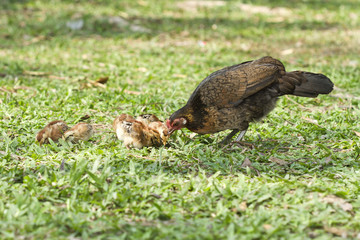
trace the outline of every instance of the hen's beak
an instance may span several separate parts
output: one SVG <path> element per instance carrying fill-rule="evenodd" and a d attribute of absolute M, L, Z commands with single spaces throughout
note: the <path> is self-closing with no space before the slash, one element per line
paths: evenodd
<path fill-rule="evenodd" d="M 167 119 L 166 124 L 166 125 L 169 130 L 168 131 L 168 135 L 170 135 L 177 129 L 172 128 L 170 123 L 170 119 Z"/>

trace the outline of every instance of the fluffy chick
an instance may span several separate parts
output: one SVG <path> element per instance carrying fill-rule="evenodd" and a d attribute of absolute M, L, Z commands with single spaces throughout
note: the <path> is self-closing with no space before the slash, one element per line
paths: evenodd
<path fill-rule="evenodd" d="M 156 115 L 152 114 L 144 114 L 139 116 L 135 119 L 142 122 L 146 124 L 147 125 L 151 124 L 149 123 L 160 121 Z"/>
<path fill-rule="evenodd" d="M 113 122 L 113 128 L 116 133 L 117 136 L 119 140 L 124 140 L 125 130 L 123 126 L 124 121 L 128 121 L 135 120 L 134 117 L 128 114 L 122 114 L 115 118 L 115 120 Z"/>
<path fill-rule="evenodd" d="M 160 134 L 156 131 L 146 126 L 143 122 L 135 120 L 130 120 L 128 121 L 123 121 L 123 123 L 119 126 L 122 130 L 124 134 L 123 133 L 123 138 L 125 146 L 129 149 L 129 148 L 134 147 L 140 149 L 143 147 L 152 146 L 159 146 L 161 145 L 161 141 Z"/>
<path fill-rule="evenodd" d="M 50 139 L 54 142 L 58 141 L 69 128 L 65 122 L 61 120 L 55 120 L 46 125 L 45 128 L 38 132 L 37 136 L 36 134 L 36 139 L 40 144 L 40 145 L 49 143 L 49 139 Z"/>
<path fill-rule="evenodd" d="M 77 124 L 63 134 L 65 135 L 63 136 L 64 140 L 74 142 L 79 142 L 80 140 L 85 141 L 89 140 L 93 134 L 94 132 L 92 125 L 85 123 L 82 122 Z"/>
<path fill-rule="evenodd" d="M 159 121 L 154 121 L 156 122 L 152 122 L 149 124 L 149 128 L 154 130 L 158 132 L 160 136 L 162 144 L 165 145 L 169 137 L 170 136 L 168 127 L 163 122 Z"/>

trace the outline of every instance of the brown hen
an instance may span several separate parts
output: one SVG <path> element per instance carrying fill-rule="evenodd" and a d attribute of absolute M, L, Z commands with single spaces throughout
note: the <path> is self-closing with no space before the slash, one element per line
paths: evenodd
<path fill-rule="evenodd" d="M 329 94 L 333 89 L 333 84 L 330 79 L 321 74 L 300 71 L 286 72 L 284 65 L 278 60 L 268 56 L 256 60 L 250 61 L 221 69 L 211 74 L 200 83 L 193 93 L 185 106 L 173 113 L 167 121 L 167 125 L 170 133 L 183 127 L 187 128 L 191 131 L 201 134 L 205 134 L 214 133 L 229 129 L 233 130 L 221 143 L 225 144 L 229 142 L 234 135 L 240 131 L 237 142 L 243 137 L 251 122 L 259 120 L 267 115 L 274 108 L 279 97 L 286 94 L 307 97 L 316 97 L 320 94 Z"/>

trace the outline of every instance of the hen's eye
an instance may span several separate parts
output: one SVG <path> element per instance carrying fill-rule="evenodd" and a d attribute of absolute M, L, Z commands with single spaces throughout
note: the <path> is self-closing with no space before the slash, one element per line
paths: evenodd
<path fill-rule="evenodd" d="M 174 126 L 178 126 L 178 122 L 174 122 L 173 125 Z"/>

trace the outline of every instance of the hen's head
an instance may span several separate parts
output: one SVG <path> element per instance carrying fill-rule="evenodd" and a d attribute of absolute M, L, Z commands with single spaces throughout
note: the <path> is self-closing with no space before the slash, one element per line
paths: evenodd
<path fill-rule="evenodd" d="M 173 119 L 170 117 L 171 118 L 166 121 L 166 124 L 169 130 L 169 135 L 173 133 L 173 132 L 182 128 L 186 126 L 187 120 L 185 118 L 181 117 Z"/>

